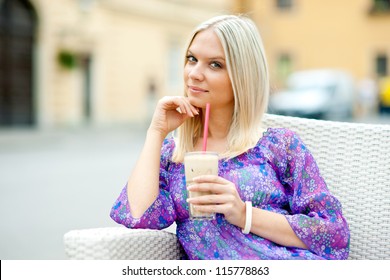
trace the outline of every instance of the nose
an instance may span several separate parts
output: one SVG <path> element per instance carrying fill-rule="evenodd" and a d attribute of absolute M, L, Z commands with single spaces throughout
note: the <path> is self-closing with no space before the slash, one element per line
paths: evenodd
<path fill-rule="evenodd" d="M 198 63 L 195 65 L 190 66 L 190 68 L 188 72 L 188 77 L 193 80 L 197 80 L 200 81 L 204 79 L 204 72 L 200 63 Z"/>

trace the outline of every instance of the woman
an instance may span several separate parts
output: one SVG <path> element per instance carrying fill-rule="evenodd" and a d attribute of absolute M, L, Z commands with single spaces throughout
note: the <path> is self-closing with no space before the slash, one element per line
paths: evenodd
<path fill-rule="evenodd" d="M 112 208 L 111 216 L 115 221 L 128 227 L 160 229 L 167 227 L 176 221 L 178 238 L 190 259 L 347 259 L 349 251 L 349 230 L 338 200 L 331 195 L 311 154 L 297 135 L 290 130 L 279 128 L 262 129 L 261 118 L 267 107 L 269 87 L 267 65 L 260 36 L 253 22 L 249 18 L 234 16 L 218 16 L 200 25 L 194 32 L 187 49 L 184 76 L 185 91 L 184 96 L 164 97 L 158 103 L 146 137 L 144 148 L 128 182 Z M 195 184 L 190 187 L 191 191 L 210 191 L 211 195 L 188 199 L 183 169 L 183 157 L 186 152 L 202 150 L 202 138 L 203 120 L 206 103 L 211 105 L 208 133 L 208 150 L 219 152 L 219 176 L 207 175 L 194 179 Z M 208 213 L 217 212 L 216 219 L 199 221 L 189 219 L 188 203 L 192 203 L 197 210 Z M 167 137 L 169 133 L 177 129 L 177 137 Z"/>

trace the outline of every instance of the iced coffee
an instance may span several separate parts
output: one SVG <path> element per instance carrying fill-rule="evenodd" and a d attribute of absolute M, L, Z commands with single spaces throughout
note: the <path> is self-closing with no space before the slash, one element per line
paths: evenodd
<path fill-rule="evenodd" d="M 218 175 L 218 154 L 214 152 L 205 152 L 194 152 L 186 153 L 184 160 L 185 169 L 186 185 L 189 186 L 193 183 L 193 178 L 202 175 Z M 194 209 L 192 204 L 189 204 L 190 214 L 190 219 L 211 219 L 215 218 L 215 213 L 205 213 Z M 211 194 L 208 192 L 200 192 L 188 191 L 188 198 Z"/>

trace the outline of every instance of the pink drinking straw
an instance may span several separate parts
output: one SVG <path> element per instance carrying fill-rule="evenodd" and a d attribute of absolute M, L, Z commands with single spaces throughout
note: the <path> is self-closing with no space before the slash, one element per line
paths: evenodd
<path fill-rule="evenodd" d="M 206 152 L 207 148 L 208 129 L 209 119 L 210 108 L 210 104 L 208 103 L 207 102 L 206 107 L 205 117 L 204 124 L 203 142 L 203 152 Z"/>

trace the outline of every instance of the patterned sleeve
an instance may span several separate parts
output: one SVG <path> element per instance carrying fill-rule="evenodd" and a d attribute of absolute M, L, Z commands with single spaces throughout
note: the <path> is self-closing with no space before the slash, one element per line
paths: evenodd
<path fill-rule="evenodd" d="M 169 160 L 171 156 L 174 145 L 173 138 L 165 139 L 161 151 L 160 167 L 159 186 L 160 190 L 158 196 L 151 206 L 150 206 L 140 218 L 133 218 L 130 212 L 130 207 L 127 196 L 127 183 L 112 207 L 110 214 L 111 218 L 116 222 L 130 228 L 162 229 L 171 225 L 176 220 L 176 215 L 173 202 L 169 192 L 168 181 L 168 172 Z"/>
<path fill-rule="evenodd" d="M 347 259 L 349 252 L 349 246 L 350 234 L 347 222 L 343 216 L 342 211 L 341 203 L 330 193 L 324 180 L 321 176 L 317 165 L 312 155 L 298 136 L 293 132 L 285 129 L 285 135 L 283 138 L 284 146 L 286 153 L 282 156 L 281 171 L 282 182 L 289 188 L 289 203 L 292 214 L 286 216 L 290 225 L 298 237 L 305 243 L 309 250 L 322 257 L 328 259 Z"/>

